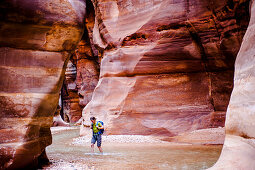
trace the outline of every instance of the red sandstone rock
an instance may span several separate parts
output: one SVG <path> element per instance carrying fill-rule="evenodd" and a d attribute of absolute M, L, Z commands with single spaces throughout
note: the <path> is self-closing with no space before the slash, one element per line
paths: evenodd
<path fill-rule="evenodd" d="M 61 117 L 60 113 L 61 111 L 61 107 L 58 106 L 54 114 L 52 126 L 69 126 L 69 123 L 65 122 Z"/>
<path fill-rule="evenodd" d="M 97 61 L 98 60 L 94 57 L 88 38 L 87 41 L 83 40 L 78 44 L 78 50 L 76 53 L 77 60 L 76 64 L 77 70 L 77 75 L 76 82 L 78 90 L 78 93 L 80 97 L 80 101 L 79 104 L 83 107 L 87 105 L 90 100 L 91 100 L 92 94 L 98 82 L 99 72 L 99 70 Z"/>
<path fill-rule="evenodd" d="M 84 119 L 88 121 L 90 116 L 95 116 L 106 122 L 109 134 L 132 134 L 173 136 L 185 132 L 212 127 L 224 126 L 225 113 L 232 88 L 233 74 L 233 65 L 248 22 L 248 3 L 243 2 L 219 1 L 203 1 L 197 0 L 181 1 L 109 1 L 99 0 L 94 2 L 96 18 L 93 31 L 93 43 L 104 50 L 100 70 L 100 77 L 99 82 L 93 94 L 91 102 L 83 110 Z"/>
<path fill-rule="evenodd" d="M 93 115 L 104 121 L 108 127 L 109 134 L 133 134 L 174 136 L 180 133 L 210 127 L 223 126 L 224 120 L 224 113 L 232 86 L 232 74 L 235 57 L 240 45 L 247 21 L 247 1 L 203 1 L 199 0 L 179 1 L 109 1 L 99 0 L 93 1 L 95 8 L 95 22 L 89 16 L 88 33 L 92 37 L 93 45 L 103 52 L 101 66 L 100 78 L 92 97 L 92 101 L 85 108 L 83 114 L 86 120 Z M 50 127 L 52 122 L 52 114 L 56 108 L 65 67 L 71 52 L 81 38 L 85 13 L 85 2 L 80 0 L 55 0 L 38 1 L 5 0 L 0 2 L 0 16 L 1 20 L 0 33 L 0 52 L 1 56 L 0 67 L 1 76 L 0 81 L 1 92 L 0 101 L 1 122 L 0 129 L 1 140 L 0 157 L 1 168 L 18 168 L 37 163 L 37 157 L 44 152 L 45 147 L 51 143 Z M 235 86 L 228 113 L 230 112 L 227 124 L 227 134 L 226 141 L 220 161 L 215 167 L 222 167 L 226 161 L 230 167 L 237 158 L 242 160 L 237 166 L 246 169 L 253 166 L 254 155 L 253 106 L 252 80 L 253 66 L 253 46 L 252 40 L 253 16 L 240 53 L 237 68 Z M 79 69 L 84 77 L 78 82 L 81 94 L 90 93 L 92 88 L 82 89 L 82 80 L 93 81 L 95 71 L 91 63 L 84 60 L 79 68 L 85 65 L 92 69 L 89 79 L 83 69 Z M 89 87 L 96 84 L 92 82 Z M 248 115 L 243 115 L 244 110 Z"/>
<path fill-rule="evenodd" d="M 72 57 L 67 66 L 67 70 L 66 70 L 64 83 L 62 89 L 62 94 L 61 94 L 63 102 L 63 114 L 68 117 L 68 122 L 73 123 L 78 121 L 82 116 L 82 110 L 88 103 L 91 100 L 92 94 L 98 82 L 99 72 L 97 57 L 93 53 L 88 39 L 86 40 L 81 40 L 79 43 L 75 53 Z"/>
<path fill-rule="evenodd" d="M 251 16 L 249 25 L 239 52 L 236 60 L 235 67 L 235 72 L 234 87 L 228 108 L 226 122 L 226 136 L 222 152 L 220 157 L 217 163 L 210 169 L 213 170 L 234 169 L 238 169 L 253 170 L 255 167 L 255 126 L 254 122 L 255 118 L 254 102 L 255 98 L 254 90 L 255 82 L 254 76 L 255 68 L 254 69 L 255 61 L 254 55 L 255 51 L 255 38 L 254 40 L 255 32 L 255 1 L 251 1 L 251 7 L 250 12 Z"/>
<path fill-rule="evenodd" d="M 46 0 L 42 1 L 36 0 L 32 1 L 14 0 L 4 0 L 0 2 L 0 26 L 0 54 L 1 58 L 0 63 L 0 71 L 1 75 L 0 82 L 0 110 L 1 114 L 0 123 L 1 144 L 0 151 L 0 169 L 13 169 L 26 167 L 31 168 L 36 165 L 38 161 L 37 157 L 44 153 L 45 147 L 51 144 L 51 138 L 50 127 L 52 124 L 53 114 L 57 106 L 59 96 L 59 92 L 63 81 L 64 72 L 71 52 L 80 40 L 84 29 L 83 24 L 86 6 L 83 1 L 75 0 Z"/>
<path fill-rule="evenodd" d="M 67 69 L 66 69 L 64 82 L 61 91 L 61 100 L 62 100 L 61 104 L 62 110 L 60 110 L 64 113 L 61 113 L 64 118 L 65 121 L 68 122 L 73 123 L 80 119 L 82 110 L 82 108 L 79 104 L 79 98 L 78 91 L 77 87 L 76 82 L 77 71 L 76 66 L 73 59 L 71 58 L 67 65 Z"/>

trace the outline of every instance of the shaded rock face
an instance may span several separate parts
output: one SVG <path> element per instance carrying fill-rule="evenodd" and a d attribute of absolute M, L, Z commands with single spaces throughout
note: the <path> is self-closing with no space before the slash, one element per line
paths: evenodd
<path fill-rule="evenodd" d="M 77 122 L 82 116 L 82 110 L 88 103 L 92 99 L 92 94 L 98 82 L 99 72 L 99 68 L 98 59 L 96 55 L 95 57 L 91 48 L 90 41 L 88 38 L 83 38 L 79 43 L 74 55 L 73 55 L 68 63 L 65 75 L 65 78 L 61 92 L 61 97 L 63 101 L 63 109 L 62 109 L 64 120 L 71 123 Z M 85 31 L 85 36 L 83 37 L 88 37 Z"/>
<path fill-rule="evenodd" d="M 46 0 L 42 1 L 36 0 L 31 1 L 15 0 L 4 0 L 0 2 L 0 54 L 1 58 L 0 63 L 0 71 L 1 75 L 0 82 L 0 110 L 1 114 L 0 121 L 0 141 L 1 145 L 0 150 L 0 169 L 10 169 L 23 168 L 29 165 L 30 169 L 38 163 L 38 156 L 45 160 L 45 147 L 51 144 L 51 138 L 50 127 L 52 123 L 53 114 L 56 109 L 58 101 L 60 88 L 61 88 L 64 76 L 64 72 L 71 53 L 79 42 L 82 36 L 84 28 L 84 21 L 86 5 L 84 1 L 78 0 Z"/>
<path fill-rule="evenodd" d="M 93 94 L 91 102 L 83 109 L 84 120 L 88 120 L 93 115 L 106 122 L 109 134 L 127 134 L 160 135 L 173 136 L 183 132 L 212 127 L 224 126 L 225 113 L 233 85 L 233 72 L 235 57 L 240 47 L 249 19 L 249 3 L 245 1 L 238 2 L 229 0 L 213 1 L 190 0 L 164 1 L 93 1 L 95 8 L 95 20 L 93 32 L 93 44 L 103 51 L 99 82 Z"/>
<path fill-rule="evenodd" d="M 92 94 L 98 82 L 99 74 L 99 66 L 98 61 L 96 57 L 94 57 L 90 44 L 88 39 L 87 41 L 84 40 L 79 43 L 79 47 L 77 53 L 76 51 L 77 62 L 76 67 L 77 65 L 77 75 L 76 82 L 78 90 L 78 95 L 80 96 L 80 100 L 79 104 L 84 107 L 88 104 L 92 97 Z"/>
<path fill-rule="evenodd" d="M 67 68 L 65 75 L 65 78 L 61 92 L 62 105 L 63 105 L 61 113 L 63 118 L 66 122 L 70 122 L 73 123 L 78 121 L 82 116 L 82 110 L 88 103 L 92 99 L 92 94 L 98 82 L 99 76 L 99 67 L 101 59 L 101 53 L 95 46 L 93 42 L 93 30 L 95 18 L 95 14 L 94 7 L 91 1 L 86 0 L 86 16 L 85 21 L 86 23 L 82 39 L 76 48 L 75 53 L 71 57 L 69 62 Z"/>
<path fill-rule="evenodd" d="M 62 116 L 64 121 L 69 122 L 74 122 L 81 117 L 81 113 L 82 109 L 79 104 L 79 99 L 77 86 L 75 80 L 76 82 L 76 78 L 77 70 L 75 64 L 74 65 L 72 61 L 72 57 L 71 56 L 71 60 L 69 60 L 65 74 L 65 77 L 61 91 L 61 100 L 60 98 L 61 104 L 61 116 Z"/>

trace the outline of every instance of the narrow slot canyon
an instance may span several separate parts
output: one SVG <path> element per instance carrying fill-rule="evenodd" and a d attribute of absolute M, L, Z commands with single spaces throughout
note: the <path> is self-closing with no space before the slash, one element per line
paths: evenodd
<path fill-rule="evenodd" d="M 255 7 L 254 0 L 237 1 L 233 0 L 212 0 L 208 1 L 196 0 L 151 0 L 147 1 L 137 0 L 112 1 L 98 0 L 47 0 L 43 1 L 3 0 L 0 4 L 0 71 L 2 75 L 0 79 L 0 114 L 0 169 L 205 169 L 242 169 L 253 170 L 255 157 L 254 124 L 255 117 L 253 88 L 254 84 L 254 21 Z M 103 154 L 99 154 L 95 145 L 95 153 L 91 153 L 91 116 L 104 123 L 104 132 L 102 139 Z"/>

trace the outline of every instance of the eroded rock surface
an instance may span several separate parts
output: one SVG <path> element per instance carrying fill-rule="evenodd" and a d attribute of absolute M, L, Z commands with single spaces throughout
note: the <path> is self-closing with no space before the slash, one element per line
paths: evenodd
<path fill-rule="evenodd" d="M 5 0 L 0 2 L 0 71 L 2 75 L 0 79 L 0 110 L 1 114 L 0 137 L 0 169 L 12 169 L 36 165 L 39 158 L 46 160 L 45 147 L 51 143 L 50 127 L 52 123 L 53 114 L 57 106 L 60 88 L 64 78 L 64 71 L 71 53 L 79 42 L 84 30 L 84 21 L 88 22 L 87 29 L 91 45 L 88 41 L 80 43 L 81 49 L 77 56 L 76 71 L 75 88 L 76 92 L 74 103 L 84 106 L 83 115 L 86 121 L 93 115 L 106 122 L 108 134 L 132 134 L 174 136 L 187 133 L 199 129 L 212 128 L 224 125 L 225 113 L 232 88 L 233 72 L 235 57 L 239 49 L 248 21 L 249 1 L 221 0 L 208 1 L 196 0 L 158 0 L 152 1 L 129 0 L 125 1 L 93 0 L 95 10 L 84 20 L 86 6 L 83 0 L 51 0 L 39 1 Z M 222 168 L 227 161 L 229 167 L 233 166 L 248 169 L 254 166 L 254 128 L 253 95 L 252 90 L 253 82 L 254 26 L 254 17 L 253 15 L 236 64 L 235 86 L 228 111 L 226 142 L 220 160 L 215 167 Z M 100 78 L 93 95 L 92 90 L 97 82 L 96 76 L 98 72 L 95 63 L 87 57 L 95 53 L 95 46 L 99 52 L 99 56 L 101 61 Z M 72 121 L 76 122 L 76 109 Z M 255 11 L 253 3 L 251 14 Z M 92 96 L 92 101 L 88 104 L 88 100 Z M 68 87 L 73 82 L 67 82 Z"/>
<path fill-rule="evenodd" d="M 31 168 L 38 163 L 37 157 L 45 158 L 44 151 L 45 147 L 51 144 L 51 138 L 50 127 L 52 123 L 53 114 L 56 109 L 58 101 L 60 88 L 61 88 L 64 76 L 64 71 L 72 51 L 80 40 L 84 29 L 84 21 L 86 5 L 84 1 L 80 0 L 46 0 L 42 1 L 36 0 L 31 1 L 15 0 L 4 0 L 0 2 L 0 54 L 1 58 L 0 63 L 0 71 L 1 75 L 0 82 L 0 110 L 1 114 L 0 121 L 0 169 L 13 169 L 25 167 Z"/>
<path fill-rule="evenodd" d="M 69 126 L 69 123 L 68 123 L 64 121 L 60 114 L 61 110 L 61 107 L 58 105 L 56 110 L 54 114 L 52 126 L 54 127 L 57 126 Z"/>
<path fill-rule="evenodd" d="M 254 40 L 255 32 L 255 2 L 251 0 L 251 8 L 250 12 L 251 16 L 249 25 L 239 52 L 236 60 L 235 67 L 234 89 L 233 90 L 228 108 L 227 114 L 226 125 L 226 136 L 225 141 L 221 155 L 219 160 L 216 164 L 212 169 L 218 170 L 225 169 L 240 169 L 255 170 L 255 122 L 254 124 L 255 116 L 254 104 L 255 98 L 254 90 L 255 82 L 255 67 L 254 69 L 255 61 L 254 55 L 255 53 L 255 38 Z"/>
<path fill-rule="evenodd" d="M 71 57 L 66 70 L 64 83 L 61 91 L 62 101 L 62 105 L 63 105 L 61 113 L 63 118 L 66 122 L 70 122 L 73 123 L 78 121 L 82 116 L 82 110 L 88 103 L 92 99 L 92 94 L 98 82 L 99 76 L 99 67 L 101 59 L 101 52 L 97 50 L 93 42 L 93 30 L 95 18 L 95 14 L 94 7 L 91 1 L 86 0 L 86 14 L 85 23 L 86 23 L 82 39 L 81 40 L 76 48 L 75 53 Z"/>
<path fill-rule="evenodd" d="M 91 114 L 106 122 L 109 134 L 132 134 L 173 136 L 181 133 L 200 129 L 224 126 L 225 114 L 233 84 L 233 69 L 235 58 L 240 46 L 248 21 L 248 11 L 249 3 L 245 1 L 232 1 L 224 0 L 218 1 L 184 0 L 170 1 L 109 1 L 99 0 L 93 1 L 95 8 L 95 20 L 93 32 L 93 42 L 99 49 L 103 49 L 103 57 L 100 69 L 100 79 L 92 97 L 92 101 L 83 110 L 84 119 L 88 121 Z"/>
<path fill-rule="evenodd" d="M 72 123 L 77 122 L 82 116 L 82 109 L 88 104 L 92 97 L 92 94 L 98 82 L 99 74 L 99 65 L 97 56 L 94 56 L 90 43 L 89 39 L 83 38 L 79 43 L 75 53 L 71 58 L 71 59 L 68 63 L 65 75 L 65 78 L 61 93 L 63 108 L 62 110 L 65 121 Z M 88 34 L 83 33 L 87 36 Z"/>

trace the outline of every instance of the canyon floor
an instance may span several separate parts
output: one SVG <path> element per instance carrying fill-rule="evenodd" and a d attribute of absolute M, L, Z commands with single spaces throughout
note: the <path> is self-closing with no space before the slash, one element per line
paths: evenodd
<path fill-rule="evenodd" d="M 98 152 L 97 148 L 95 148 L 95 153 L 91 153 L 90 146 L 90 135 L 79 137 L 79 127 L 51 127 L 53 138 L 53 144 L 46 148 L 46 151 L 51 163 L 49 166 L 42 167 L 45 169 L 74 169 L 72 170 L 79 169 L 119 169 L 159 169 L 194 170 L 205 169 L 212 166 L 217 160 L 221 151 L 222 145 L 212 145 L 190 144 L 182 142 L 169 142 L 162 140 L 158 137 L 134 135 L 104 135 L 102 147 L 103 147 L 104 153 L 102 154 Z M 192 138 L 201 139 L 201 134 L 205 133 L 206 129 L 201 132 L 193 132 L 186 136 L 185 140 L 192 137 Z M 206 136 L 211 136 L 215 137 L 215 134 L 221 135 L 218 131 L 222 132 L 223 128 L 217 128 L 213 129 L 207 129 L 212 133 Z M 179 140 L 183 136 L 177 136 Z"/>

